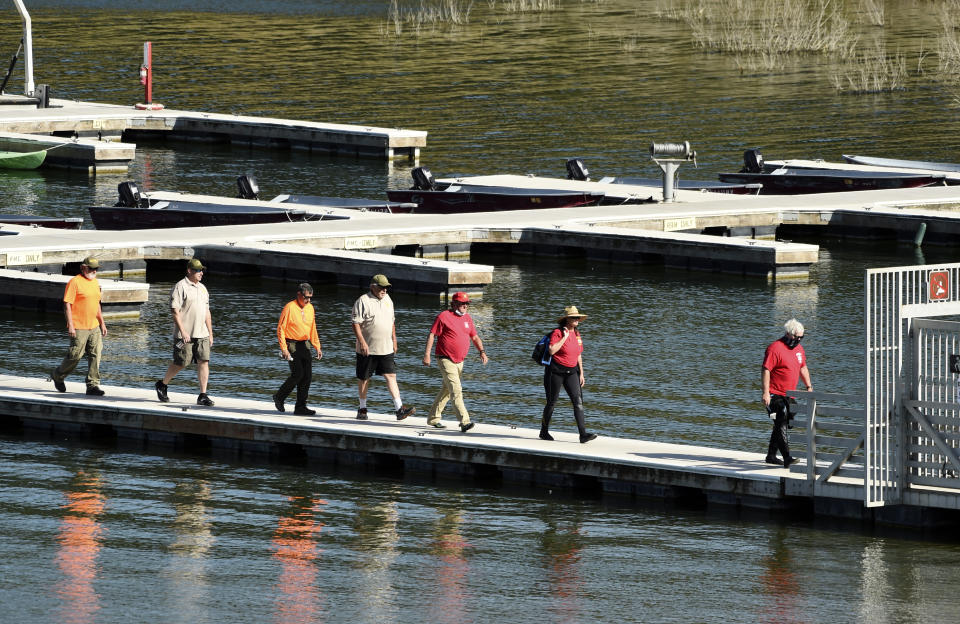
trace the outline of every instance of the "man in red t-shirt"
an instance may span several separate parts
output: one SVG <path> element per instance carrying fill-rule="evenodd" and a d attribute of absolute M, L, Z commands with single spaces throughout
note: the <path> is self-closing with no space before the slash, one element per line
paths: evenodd
<path fill-rule="evenodd" d="M 804 335 L 804 326 L 795 319 L 791 319 L 784 324 L 785 335 L 767 347 L 761 369 L 762 400 L 774 424 L 765 461 L 769 464 L 788 466 L 796 460 L 790 454 L 787 432 L 789 421 L 792 417 L 791 405 L 786 393 L 797 388 L 798 379 L 802 379 L 808 391 L 813 391 L 803 347 L 799 344 Z M 778 450 L 782 457 L 782 461 L 776 457 Z"/>
<path fill-rule="evenodd" d="M 456 292 L 451 299 L 450 308 L 437 315 L 427 339 L 423 364 L 429 366 L 431 362 L 431 352 L 436 340 L 436 353 L 442 376 L 442 387 L 434 401 L 427 419 L 427 424 L 437 428 L 446 428 L 441 421 L 442 412 L 449 400 L 453 398 L 454 408 L 459 420 L 461 431 L 465 433 L 475 426 L 463 402 L 461 380 L 464 361 L 468 353 L 471 341 L 479 351 L 482 363 L 486 366 L 488 359 L 471 317 L 466 311 L 471 301 L 465 292 Z"/>

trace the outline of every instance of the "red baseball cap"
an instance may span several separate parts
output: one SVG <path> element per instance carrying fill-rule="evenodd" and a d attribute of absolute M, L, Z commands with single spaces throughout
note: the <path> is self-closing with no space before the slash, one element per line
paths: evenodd
<path fill-rule="evenodd" d="M 457 302 L 463 302 L 470 303 L 470 298 L 465 292 L 459 291 L 452 296 L 452 301 Z"/>

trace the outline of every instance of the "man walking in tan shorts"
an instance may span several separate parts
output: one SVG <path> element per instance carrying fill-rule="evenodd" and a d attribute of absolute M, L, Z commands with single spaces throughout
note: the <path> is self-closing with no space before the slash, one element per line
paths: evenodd
<path fill-rule="evenodd" d="M 156 382 L 155 387 L 160 402 L 168 402 L 168 385 L 177 373 L 196 362 L 200 391 L 196 404 L 203 406 L 213 406 L 214 402 L 207 395 L 210 354 L 213 342 L 212 321 L 209 306 L 209 295 L 207 289 L 201 282 L 206 268 L 199 259 L 193 258 L 187 263 L 186 276 L 175 284 L 171 292 L 171 310 L 174 323 L 174 337 L 173 361 L 169 365 L 164 377 Z"/>

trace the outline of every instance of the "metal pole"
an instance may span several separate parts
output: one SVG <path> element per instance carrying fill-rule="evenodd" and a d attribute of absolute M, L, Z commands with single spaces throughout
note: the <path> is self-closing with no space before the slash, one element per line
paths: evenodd
<path fill-rule="evenodd" d="M 144 43 L 143 61 L 146 69 L 145 96 L 145 104 L 152 104 L 152 43 L 148 41 Z"/>
<path fill-rule="evenodd" d="M 23 24 L 24 65 L 24 95 L 33 97 L 35 94 L 35 87 L 33 73 L 32 34 L 32 24 L 30 16 L 21 0 L 13 0 L 16 7 L 22 18 Z"/>

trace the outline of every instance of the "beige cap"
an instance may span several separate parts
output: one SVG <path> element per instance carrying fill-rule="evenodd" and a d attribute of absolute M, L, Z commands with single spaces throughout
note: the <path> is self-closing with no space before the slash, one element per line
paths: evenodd
<path fill-rule="evenodd" d="M 371 281 L 371 285 L 376 285 L 380 287 L 387 287 L 391 286 L 391 285 L 386 276 L 382 274 L 374 275 Z"/>

